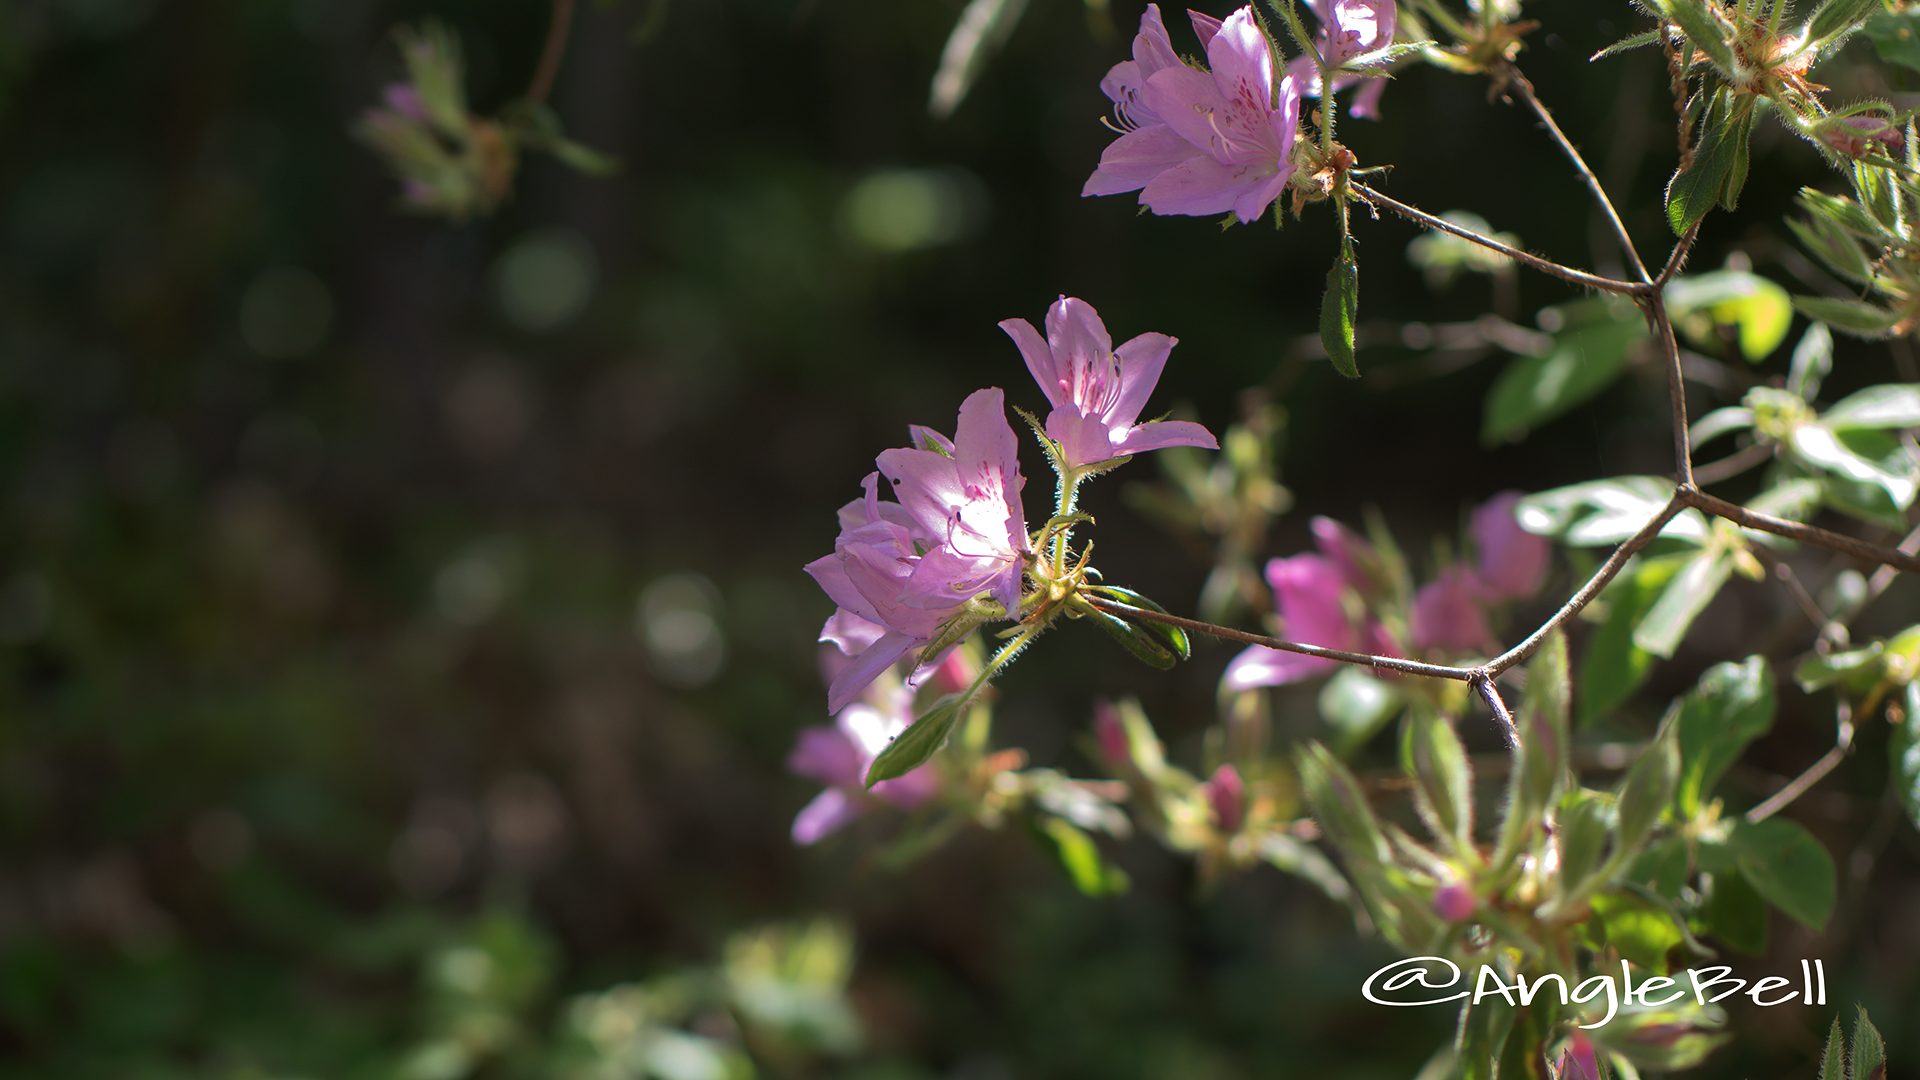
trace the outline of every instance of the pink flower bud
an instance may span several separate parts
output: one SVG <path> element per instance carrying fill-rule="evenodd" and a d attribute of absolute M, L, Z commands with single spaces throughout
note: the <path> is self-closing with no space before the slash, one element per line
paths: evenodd
<path fill-rule="evenodd" d="M 1100 700 L 1095 707 L 1094 728 L 1100 751 L 1109 764 L 1118 767 L 1123 767 L 1131 763 L 1131 744 L 1117 708 L 1110 701 Z"/>
<path fill-rule="evenodd" d="M 1205 792 L 1214 816 L 1216 827 L 1222 832 L 1228 834 L 1237 833 L 1244 823 L 1244 784 L 1238 772 L 1230 765 L 1220 765 L 1205 784 Z"/>
<path fill-rule="evenodd" d="M 1898 155 L 1904 152 L 1904 135 L 1900 128 L 1886 117 L 1872 114 L 1860 114 L 1835 119 L 1822 123 L 1816 130 L 1819 139 L 1828 146 L 1849 157 L 1864 158 L 1877 150 L 1890 155 Z"/>
<path fill-rule="evenodd" d="M 416 88 L 406 83 L 391 83 L 384 88 L 383 97 L 386 106 L 395 113 L 412 120 L 424 123 L 430 118 L 422 97 Z"/>
<path fill-rule="evenodd" d="M 1599 1070 L 1595 1048 L 1584 1032 L 1576 1029 L 1567 1041 L 1559 1066 L 1559 1076 L 1564 1080 L 1599 1080 Z"/>
<path fill-rule="evenodd" d="M 1461 923 L 1472 917 L 1478 907 L 1478 901 L 1470 888 L 1460 882 L 1454 881 L 1446 884 L 1436 891 L 1433 901 L 1433 909 L 1438 916 L 1450 923 Z"/>

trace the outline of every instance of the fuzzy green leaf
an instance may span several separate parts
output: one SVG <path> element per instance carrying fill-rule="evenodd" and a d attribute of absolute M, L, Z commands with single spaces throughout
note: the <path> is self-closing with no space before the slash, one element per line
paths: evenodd
<path fill-rule="evenodd" d="M 1355 348 L 1355 328 L 1357 319 L 1358 285 L 1357 265 L 1350 252 L 1344 250 L 1328 273 L 1321 311 L 1320 332 L 1323 345 L 1336 370 L 1348 378 L 1359 378 Z"/>
<path fill-rule="evenodd" d="M 866 786 L 870 788 L 877 783 L 902 776 L 930 760 L 945 744 L 961 713 L 965 695 L 955 694 L 940 699 L 880 753 L 869 768 L 865 780 Z"/>

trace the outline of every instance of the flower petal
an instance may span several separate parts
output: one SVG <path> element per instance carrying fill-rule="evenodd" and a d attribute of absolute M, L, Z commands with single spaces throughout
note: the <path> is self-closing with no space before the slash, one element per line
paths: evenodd
<path fill-rule="evenodd" d="M 1098 166 L 1083 187 L 1083 198 L 1123 193 L 1140 189 L 1165 170 L 1203 152 L 1162 122 L 1129 132 L 1110 143 L 1103 152 Z"/>
<path fill-rule="evenodd" d="M 794 843 L 803 846 L 811 845 L 844 827 L 860 815 L 861 807 L 845 792 L 838 788 L 829 788 L 818 795 L 801 810 L 793 822 L 791 834 Z"/>
<path fill-rule="evenodd" d="M 1143 190 L 1139 201 L 1157 215 L 1210 216 L 1230 212 L 1246 187 L 1244 178 L 1249 168 L 1224 166 L 1205 155 L 1198 155 L 1160 173 Z"/>
<path fill-rule="evenodd" d="M 1215 436 L 1201 424 L 1190 421 L 1169 420 L 1149 423 L 1132 427 L 1114 448 L 1116 453 L 1137 454 L 1172 447 L 1191 447 L 1205 449 L 1219 449 Z"/>
<path fill-rule="evenodd" d="M 1060 380 L 1050 346 L 1031 323 L 1024 319 L 1007 319 L 997 324 L 1014 342 L 1021 353 L 1030 373 L 1051 404 L 1057 406 L 1063 404 L 1062 393 L 1059 388 Z"/>
<path fill-rule="evenodd" d="M 1329 660 L 1257 646 L 1252 646 L 1237 656 L 1229 665 L 1223 677 L 1223 684 L 1229 691 L 1242 691 L 1262 687 L 1276 687 L 1316 677 L 1333 669 L 1336 662 Z"/>
<path fill-rule="evenodd" d="M 1210 68 L 1221 96 L 1229 101 L 1238 100 L 1242 94 L 1265 107 L 1272 99 L 1273 83 L 1271 43 L 1255 18 L 1250 5 L 1238 10 L 1224 20 L 1220 30 L 1206 48 Z"/>
<path fill-rule="evenodd" d="M 1056 409 L 1048 416 L 1045 427 L 1048 436 L 1060 444 L 1068 466 L 1074 468 L 1107 460 L 1125 452 L 1113 447 L 1107 426 L 1098 416 L 1084 416 L 1071 404 Z"/>
<path fill-rule="evenodd" d="M 1172 349 L 1178 340 L 1161 333 L 1147 333 L 1135 337 L 1119 346 L 1115 353 L 1119 369 L 1120 389 L 1115 401 L 1106 414 L 1110 422 L 1119 427 L 1129 427 L 1138 419 L 1159 379 Z"/>
<path fill-rule="evenodd" d="M 836 715 L 853 702 L 876 678 L 904 656 L 918 643 L 918 639 L 896 631 L 885 635 L 859 655 L 835 677 L 828 691 L 828 712 Z"/>
<path fill-rule="evenodd" d="M 802 729 L 786 762 L 787 772 L 831 786 L 853 786 L 859 783 L 870 758 L 839 726 L 822 725 Z"/>
<path fill-rule="evenodd" d="M 1105 357 L 1113 351 L 1111 337 L 1098 313 L 1090 304 L 1078 298 L 1062 296 L 1049 308 L 1046 318 L 1047 338 L 1055 353 L 1057 370 L 1064 377 L 1073 360 L 1092 360 Z"/>

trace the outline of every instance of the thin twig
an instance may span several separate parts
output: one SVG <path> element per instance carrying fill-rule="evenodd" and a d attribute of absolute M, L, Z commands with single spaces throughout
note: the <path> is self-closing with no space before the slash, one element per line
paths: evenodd
<path fill-rule="evenodd" d="M 1395 200 L 1364 184 L 1352 183 L 1351 189 L 1369 203 L 1383 207 L 1424 227 L 1452 235 L 1495 251 L 1539 271 L 1568 282 L 1602 291 L 1631 296 L 1647 295 L 1651 287 L 1650 283 L 1634 283 L 1605 277 L 1567 266 L 1522 250 Z"/>
<path fill-rule="evenodd" d="M 1757 442 L 1722 458 L 1694 468 L 1695 483 L 1702 485 L 1716 484 L 1740 474 L 1771 459 L 1775 454 L 1774 446 Z"/>
<path fill-rule="evenodd" d="M 1675 462 L 1675 480 L 1678 491 L 1686 491 L 1695 487 L 1691 454 L 1689 422 L 1685 394 L 1685 384 L 1675 332 L 1665 305 L 1663 284 L 1641 302 L 1655 340 L 1661 352 L 1667 377 L 1671 428 Z"/>
<path fill-rule="evenodd" d="M 1697 239 L 1700 226 L 1697 222 L 1680 237 L 1662 270 L 1653 283 L 1657 287 L 1664 288 L 1678 272 L 1683 265 Z"/>
<path fill-rule="evenodd" d="M 576 0 L 554 0 L 547 36 L 537 66 L 526 95 L 528 101 L 538 104 L 544 103 L 551 93 L 566 46 Z"/>
<path fill-rule="evenodd" d="M 1853 742 L 1854 728 L 1850 705 L 1842 698 L 1839 703 L 1836 719 L 1836 744 L 1798 776 L 1794 778 L 1768 798 L 1748 811 L 1744 817 L 1750 824 L 1764 821 L 1789 805 L 1834 770 L 1849 753 Z"/>
<path fill-rule="evenodd" d="M 1611 229 L 1640 280 L 1649 282 L 1650 276 L 1621 218 L 1597 177 L 1585 161 L 1579 151 L 1561 129 L 1550 112 L 1538 99 L 1533 86 L 1516 65 L 1506 61 L 1502 66 L 1502 76 L 1536 115 L 1580 176 L 1602 211 Z"/>
<path fill-rule="evenodd" d="M 1553 631 L 1578 614 L 1606 587 L 1632 557 L 1653 540 L 1668 523 L 1684 509 L 1686 504 L 1677 494 L 1637 532 L 1617 547 L 1590 579 L 1548 620 L 1525 639 L 1487 664 L 1488 672 L 1496 676 L 1527 660 Z"/>
<path fill-rule="evenodd" d="M 1910 573 L 1920 573 L 1920 557 L 1906 551 L 1872 544 L 1854 537 L 1753 510 L 1692 488 L 1680 494 L 1685 504 L 1748 528 L 1811 544 Z"/>
<path fill-rule="evenodd" d="M 1092 596 L 1084 596 L 1093 607 L 1113 614 L 1175 626 L 1187 631 L 1297 654 L 1404 674 L 1470 682 L 1486 676 L 1485 669 L 1436 664 L 1395 657 L 1361 653 L 1294 642 L 1161 612 L 1131 606 Z"/>
<path fill-rule="evenodd" d="M 1500 724 L 1510 750 L 1518 748 L 1520 740 L 1517 725 L 1511 712 L 1501 696 L 1492 676 L 1474 680 L 1472 685 L 1488 706 L 1494 719 Z"/>

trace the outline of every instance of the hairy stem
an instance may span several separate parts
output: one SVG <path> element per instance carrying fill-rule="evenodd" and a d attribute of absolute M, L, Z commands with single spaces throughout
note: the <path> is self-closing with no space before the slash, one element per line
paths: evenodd
<path fill-rule="evenodd" d="M 1426 228 L 1455 236 L 1502 254 L 1533 269 L 1570 283 L 1620 295 L 1637 296 L 1649 294 L 1653 287 L 1649 282 L 1634 283 L 1605 277 L 1567 266 L 1522 250 L 1402 203 L 1364 184 L 1350 183 L 1350 189 L 1372 205 L 1383 207 Z"/>
<path fill-rule="evenodd" d="M 1614 205 L 1606 193 L 1601 183 L 1572 142 L 1561 129 L 1549 110 L 1539 100 L 1532 84 L 1512 62 L 1503 62 L 1500 75 L 1534 113 L 1574 168 L 1593 196 L 1640 281 L 1650 281 L 1649 273 Z"/>

